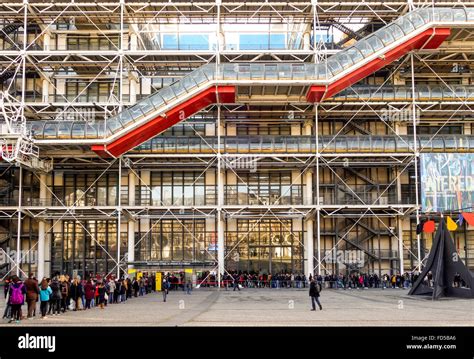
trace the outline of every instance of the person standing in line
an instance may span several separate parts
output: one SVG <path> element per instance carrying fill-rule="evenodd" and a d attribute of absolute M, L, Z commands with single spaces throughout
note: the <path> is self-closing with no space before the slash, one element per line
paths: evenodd
<path fill-rule="evenodd" d="M 58 277 L 54 277 L 50 285 L 52 292 L 50 305 L 52 309 L 52 314 L 53 316 L 58 315 L 60 315 L 61 301 L 61 291 L 59 282 L 57 278 Z"/>
<path fill-rule="evenodd" d="M 65 313 L 67 309 L 67 299 L 69 295 L 69 289 L 65 276 L 61 275 L 60 278 L 60 282 L 59 287 L 60 285 L 61 299 L 61 309 L 63 313 Z"/>
<path fill-rule="evenodd" d="M 27 313 L 27 318 L 31 320 L 33 318 L 35 310 L 36 310 L 36 304 L 38 300 L 39 290 L 38 282 L 34 277 L 33 273 L 29 273 L 28 279 L 24 282 L 25 287 L 26 291 Z"/>
<path fill-rule="evenodd" d="M 312 309 L 310 310 L 314 311 L 316 310 L 316 306 L 315 304 L 317 303 L 321 311 L 322 309 L 322 305 L 321 305 L 319 300 L 320 294 L 320 289 L 319 284 L 316 283 L 313 278 L 310 283 L 309 296 L 311 297 Z"/>
<path fill-rule="evenodd" d="M 121 283 L 120 290 L 120 303 L 125 303 L 126 299 L 127 284 L 126 280 L 123 280 L 123 279 L 119 282 Z"/>
<path fill-rule="evenodd" d="M 74 303 L 74 311 L 81 310 L 80 303 L 82 299 L 83 292 L 83 288 L 79 278 L 75 278 L 73 281 L 72 285 L 70 287 L 70 291 L 71 297 Z"/>
<path fill-rule="evenodd" d="M 8 278 L 5 282 L 4 293 L 6 306 L 5 307 L 4 313 L 2 319 L 6 319 L 10 320 L 11 316 L 11 308 L 9 295 L 9 291 L 11 282 Z"/>
<path fill-rule="evenodd" d="M 104 309 L 104 305 L 106 300 L 106 288 L 103 282 L 101 281 L 98 287 L 98 301 L 100 309 Z"/>
<path fill-rule="evenodd" d="M 127 278 L 126 281 L 126 298 L 128 299 L 132 297 L 132 282 L 130 278 Z"/>
<path fill-rule="evenodd" d="M 132 283 L 132 286 L 133 292 L 135 299 L 138 296 L 139 286 L 138 282 L 136 278 L 135 277 Z"/>
<path fill-rule="evenodd" d="M 71 281 L 70 277 L 66 274 L 64 277 L 64 281 L 66 285 L 67 289 L 67 294 L 65 302 L 66 306 L 66 309 L 69 310 L 71 302 Z"/>
<path fill-rule="evenodd" d="M 8 277 L 5 281 L 4 290 L 4 298 L 6 299 L 8 295 L 9 288 L 10 282 L 11 282 L 9 278 Z"/>
<path fill-rule="evenodd" d="M 116 285 L 115 281 L 113 277 L 111 277 L 108 283 L 109 291 L 109 299 L 111 305 L 114 301 Z"/>
<path fill-rule="evenodd" d="M 110 303 L 118 303 L 119 297 L 120 296 L 121 284 L 120 280 L 115 282 L 115 288 L 113 292 L 113 301 Z"/>
<path fill-rule="evenodd" d="M 21 307 L 25 301 L 26 289 L 24 285 L 16 275 L 12 277 L 12 282 L 9 287 L 9 303 L 11 307 L 11 316 L 9 322 L 10 324 L 14 320 L 16 320 L 16 323 L 20 323 L 21 317 Z"/>
<path fill-rule="evenodd" d="M 95 288 L 93 284 L 92 283 L 91 279 L 89 279 L 86 284 L 84 288 L 86 303 L 85 309 L 91 309 L 91 303 L 94 298 L 95 294 Z"/>
<path fill-rule="evenodd" d="M 46 313 L 47 315 L 48 306 L 50 299 L 50 298 L 52 291 L 48 284 L 47 280 L 44 278 L 41 283 L 40 292 L 40 303 L 41 319 L 45 319 L 47 318 Z"/>
<path fill-rule="evenodd" d="M 142 277 L 139 282 L 139 296 L 144 296 L 145 292 L 145 279 Z"/>

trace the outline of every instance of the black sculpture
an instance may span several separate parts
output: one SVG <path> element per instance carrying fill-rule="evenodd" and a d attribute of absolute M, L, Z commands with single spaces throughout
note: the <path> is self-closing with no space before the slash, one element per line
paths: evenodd
<path fill-rule="evenodd" d="M 408 295 L 432 295 L 432 299 L 437 299 L 441 297 L 451 297 L 474 298 L 474 279 L 473 275 L 464 264 L 456 251 L 453 240 L 446 226 L 444 219 L 441 219 L 434 240 L 426 265 L 409 292 Z M 453 287 L 453 280 L 456 275 L 460 276 L 466 287 Z M 433 287 L 426 285 L 425 280 L 429 272 L 431 272 L 434 284 Z"/>

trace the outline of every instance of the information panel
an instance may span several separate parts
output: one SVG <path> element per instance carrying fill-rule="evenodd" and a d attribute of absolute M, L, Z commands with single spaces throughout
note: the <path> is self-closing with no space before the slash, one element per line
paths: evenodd
<path fill-rule="evenodd" d="M 474 203 L 474 154 L 468 153 L 464 154 L 458 153 L 425 153 L 421 155 L 421 192 L 422 208 L 424 212 L 460 211 L 458 210 L 471 211 Z"/>

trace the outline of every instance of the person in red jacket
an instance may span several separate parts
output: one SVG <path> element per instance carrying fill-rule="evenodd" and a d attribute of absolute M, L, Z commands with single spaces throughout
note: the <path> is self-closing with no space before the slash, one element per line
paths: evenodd
<path fill-rule="evenodd" d="M 95 295 L 96 289 L 94 285 L 90 279 L 89 279 L 85 285 L 84 290 L 85 291 L 86 307 L 85 309 L 91 309 L 91 301 L 94 299 Z"/>

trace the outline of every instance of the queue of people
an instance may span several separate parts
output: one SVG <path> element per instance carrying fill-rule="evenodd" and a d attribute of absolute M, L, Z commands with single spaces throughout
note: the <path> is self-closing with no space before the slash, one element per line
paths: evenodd
<path fill-rule="evenodd" d="M 337 275 L 330 274 L 324 275 L 315 275 L 314 279 L 321 287 L 328 288 L 358 289 L 365 288 L 409 288 L 419 276 L 415 273 L 393 274 L 385 274 L 380 277 L 376 274 L 355 273 L 345 275 L 341 274 Z M 270 274 L 254 272 L 238 271 L 226 273 L 222 276 L 220 286 L 226 288 L 286 288 L 308 288 L 314 276 L 307 277 L 303 274 L 299 273 L 284 273 Z M 218 287 L 218 281 L 217 277 L 214 273 L 204 272 L 197 279 L 197 284 L 201 287 Z M 174 285 L 177 287 L 181 286 L 182 281 L 176 280 Z"/>
<path fill-rule="evenodd" d="M 386 273 L 381 275 L 365 273 L 354 272 L 350 274 L 331 274 L 310 276 L 306 277 L 304 274 L 296 273 L 284 273 L 270 274 L 255 272 L 235 271 L 233 272 L 228 272 L 222 276 L 220 284 L 221 288 L 233 288 L 236 290 L 243 288 L 308 288 L 313 278 L 322 288 L 339 289 L 366 289 L 375 288 L 384 289 L 388 288 L 397 289 L 409 289 L 415 283 L 419 276 L 419 272 L 391 273 Z M 208 272 L 203 272 L 197 279 L 197 284 L 201 287 L 218 287 L 218 280 L 216 274 Z M 459 287 L 466 286 L 459 273 L 453 279 L 453 287 Z M 431 273 L 428 273 L 425 279 L 426 285 L 433 286 L 433 277 Z M 178 288 L 182 286 L 181 280 L 177 279 L 174 283 L 174 287 Z"/>
<path fill-rule="evenodd" d="M 270 274 L 254 272 L 238 271 L 225 273 L 221 279 L 221 287 L 228 288 L 236 287 L 239 288 L 307 288 L 309 284 L 307 277 L 303 274 L 284 273 Z M 203 272 L 197 279 L 197 284 L 201 287 L 218 287 L 218 280 L 215 274 L 207 272 Z"/>
<path fill-rule="evenodd" d="M 18 323 L 24 319 L 30 320 L 36 317 L 37 311 L 37 306 L 39 302 L 39 315 L 40 319 L 46 319 L 48 315 L 57 316 L 70 311 L 89 310 L 95 307 L 103 309 L 108 305 L 123 303 L 133 297 L 143 296 L 155 290 L 155 277 L 146 273 L 139 279 L 122 277 L 118 279 L 113 276 L 103 277 L 98 275 L 83 281 L 79 276 L 72 278 L 67 275 L 56 275 L 51 278 L 44 278 L 39 282 L 31 272 L 27 279 L 23 281 L 17 276 L 13 276 L 5 281 L 4 292 L 6 303 L 3 319 L 7 319 L 9 323 L 14 321 Z M 26 303 L 26 315 L 24 315 L 22 308 Z"/>

